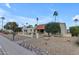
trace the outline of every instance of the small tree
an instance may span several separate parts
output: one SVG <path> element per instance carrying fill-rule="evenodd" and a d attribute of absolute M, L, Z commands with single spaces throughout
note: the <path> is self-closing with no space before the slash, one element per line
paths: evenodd
<path fill-rule="evenodd" d="M 16 32 L 21 32 L 22 31 L 22 27 L 17 27 L 15 31 Z"/>
<path fill-rule="evenodd" d="M 54 34 L 60 33 L 61 31 L 59 23 L 56 23 L 52 22 L 45 25 L 47 26 L 45 28 L 47 29 L 45 29 L 49 36 L 49 33 Z"/>
<path fill-rule="evenodd" d="M 18 25 L 16 22 L 8 22 L 5 26 L 4 24 L 4 28 L 7 29 L 14 31 L 13 32 L 13 39 L 14 41 L 15 33 L 17 31 Z"/>

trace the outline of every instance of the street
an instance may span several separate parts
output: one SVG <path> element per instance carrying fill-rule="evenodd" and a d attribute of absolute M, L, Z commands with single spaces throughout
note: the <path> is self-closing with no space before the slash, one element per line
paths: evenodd
<path fill-rule="evenodd" d="M 4 55 L 2 54 L 7 55 L 35 55 L 35 53 L 28 50 L 20 46 L 14 42 L 11 41 L 4 37 L 0 35 L 0 55 Z"/>

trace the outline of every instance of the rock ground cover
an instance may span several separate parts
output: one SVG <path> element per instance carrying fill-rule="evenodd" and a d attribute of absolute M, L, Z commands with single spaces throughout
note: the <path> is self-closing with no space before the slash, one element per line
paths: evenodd
<path fill-rule="evenodd" d="M 77 44 L 75 43 L 78 38 L 76 37 L 52 37 L 54 36 L 50 37 L 42 37 L 38 39 L 34 38 L 30 38 L 25 36 L 16 35 L 14 42 L 15 42 L 27 49 L 28 49 L 35 52 L 39 55 L 73 55 L 71 54 L 75 55 L 73 54 L 79 54 L 78 51 L 79 53 L 79 46 L 75 45 Z M 12 39 L 12 35 L 8 34 L 10 35 L 2 35 L 10 39 L 11 41 Z"/>

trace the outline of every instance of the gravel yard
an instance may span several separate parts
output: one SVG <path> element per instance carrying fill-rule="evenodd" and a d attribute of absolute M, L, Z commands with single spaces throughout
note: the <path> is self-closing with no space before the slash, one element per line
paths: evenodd
<path fill-rule="evenodd" d="M 77 43 L 76 42 L 78 38 L 76 37 L 42 37 L 38 39 L 32 38 L 31 38 L 24 36 L 16 35 L 14 42 L 15 42 L 27 49 L 28 49 L 35 52 L 39 55 L 74 55 L 75 53 L 75 55 L 79 54 L 78 51 L 79 53 L 79 46 L 75 44 Z M 12 35 L 10 34 L 6 35 L 4 34 L 2 35 L 10 39 L 11 41 L 12 39 Z"/>

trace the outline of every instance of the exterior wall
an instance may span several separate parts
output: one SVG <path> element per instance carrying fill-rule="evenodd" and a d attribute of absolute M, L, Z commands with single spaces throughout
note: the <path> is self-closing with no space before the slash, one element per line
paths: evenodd
<path fill-rule="evenodd" d="M 66 24 L 64 23 L 60 23 L 61 33 L 62 37 L 63 36 L 67 34 Z"/>
<path fill-rule="evenodd" d="M 34 32 L 34 28 L 27 28 L 25 25 L 22 29 L 22 31 L 24 35 L 28 34 L 32 34 Z"/>
<path fill-rule="evenodd" d="M 34 29 L 32 28 L 27 28 L 27 33 L 33 33 L 34 31 Z"/>

